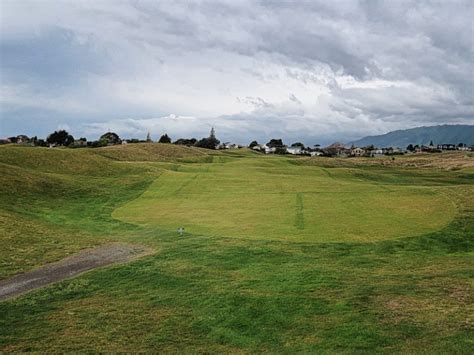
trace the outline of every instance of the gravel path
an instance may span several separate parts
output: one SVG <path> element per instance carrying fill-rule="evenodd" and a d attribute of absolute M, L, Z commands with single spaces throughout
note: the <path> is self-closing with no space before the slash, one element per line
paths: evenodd
<path fill-rule="evenodd" d="M 86 271 L 111 264 L 127 262 L 134 259 L 142 256 L 151 254 L 152 250 L 140 245 L 136 245 L 117 243 L 111 243 L 91 249 L 87 249 L 54 263 L 48 264 L 39 268 L 4 280 L 0 280 L 0 301 L 7 300 L 30 291 L 77 275 Z"/>

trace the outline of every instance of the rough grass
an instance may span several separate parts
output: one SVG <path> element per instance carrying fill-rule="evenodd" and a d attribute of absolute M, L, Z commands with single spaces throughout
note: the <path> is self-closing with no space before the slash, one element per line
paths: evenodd
<path fill-rule="evenodd" d="M 146 143 L 144 144 L 130 144 L 118 146 L 113 146 L 105 147 L 94 150 L 97 155 L 103 156 L 111 159 L 123 161 L 174 161 L 178 159 L 191 158 L 199 158 L 207 156 L 208 154 L 205 149 L 183 146 L 178 146 L 171 144 L 166 144 Z"/>
<path fill-rule="evenodd" d="M 187 157 L 190 161 L 144 162 L 132 158 L 133 164 L 97 155 L 95 150 L 70 150 L 0 147 L 0 192 L 3 200 L 0 210 L 1 278 L 62 257 L 87 246 L 110 240 L 142 243 L 153 246 L 159 253 L 128 264 L 97 270 L 10 301 L 0 303 L 0 351 L 9 352 L 208 352 L 217 353 L 262 352 L 283 353 L 308 352 L 469 353 L 473 347 L 474 194 L 472 172 L 467 169 L 452 171 L 428 167 L 416 170 L 405 167 L 377 166 L 334 159 L 335 167 L 312 161 L 310 166 L 301 159 L 267 157 L 239 151 L 199 158 Z M 349 238 L 331 243 L 272 238 L 227 237 L 216 233 L 187 234 L 181 238 L 155 221 L 149 225 L 136 225 L 113 219 L 114 211 L 143 198 L 166 178 L 174 186 L 166 192 L 182 199 L 197 186 L 209 195 L 235 189 L 246 189 L 250 197 L 257 194 L 260 205 L 263 193 L 279 189 L 292 198 L 275 200 L 290 217 L 288 222 L 292 229 L 312 222 L 306 217 L 312 203 L 307 194 L 290 181 L 312 182 L 322 190 L 336 187 L 359 199 L 354 191 L 377 188 L 381 196 L 417 192 L 440 199 L 457 213 L 436 228 L 420 236 L 413 224 L 404 237 L 366 242 Z M 254 174 L 279 176 L 273 183 L 254 184 Z M 338 206 L 333 200 L 341 194 L 328 195 L 326 203 Z M 272 217 L 279 229 L 278 213 Z M 242 216 L 239 228 L 245 224 L 247 216 Z M 65 157 L 60 164 L 53 163 L 60 157 Z M 232 210 L 233 205 L 230 201 L 226 208 Z M 361 227 L 366 221 L 359 216 Z M 360 213 L 354 207 L 349 213 Z"/>

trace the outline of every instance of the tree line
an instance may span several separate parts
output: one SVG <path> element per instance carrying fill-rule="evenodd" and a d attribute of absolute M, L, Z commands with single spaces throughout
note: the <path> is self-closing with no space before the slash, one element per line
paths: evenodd
<path fill-rule="evenodd" d="M 81 147 L 99 147 L 129 143 L 149 143 L 153 142 L 149 132 L 145 140 L 135 139 L 123 139 L 119 137 L 119 135 L 113 132 L 107 132 L 100 136 L 98 140 L 89 141 L 84 137 L 76 139 L 68 132 L 65 130 L 57 130 L 47 136 L 46 139 L 39 139 L 35 136 L 30 138 L 24 135 L 20 135 L 15 137 L 10 137 L 0 143 L 27 143 L 36 146 L 52 147 L 56 146 L 76 148 Z M 217 149 L 220 143 L 220 140 L 216 138 L 214 127 L 212 128 L 208 137 L 200 138 L 202 139 L 190 138 L 191 139 L 181 138 L 173 142 L 167 133 L 163 134 L 157 142 L 159 143 L 192 146 L 209 149 Z"/>

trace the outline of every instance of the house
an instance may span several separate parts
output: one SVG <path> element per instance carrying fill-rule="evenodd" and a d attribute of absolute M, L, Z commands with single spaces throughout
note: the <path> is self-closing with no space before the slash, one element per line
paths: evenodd
<path fill-rule="evenodd" d="M 379 148 L 377 148 L 371 151 L 372 156 L 382 156 L 383 154 L 383 150 Z"/>
<path fill-rule="evenodd" d="M 73 144 L 71 145 L 78 147 L 83 147 L 87 146 L 87 140 L 84 138 L 79 138 L 81 139 L 74 140 Z"/>
<path fill-rule="evenodd" d="M 456 150 L 456 145 L 454 144 L 438 144 L 437 147 L 437 149 L 442 150 Z"/>
<path fill-rule="evenodd" d="M 470 149 L 467 145 L 463 143 L 459 143 L 457 149 L 461 151 L 469 151 Z"/>
<path fill-rule="evenodd" d="M 309 151 L 309 153 L 312 157 L 315 156 L 323 156 L 324 154 L 323 152 L 318 150 L 319 151 Z"/>
<path fill-rule="evenodd" d="M 350 152 L 350 149 L 348 149 L 341 143 L 336 142 L 327 147 L 323 149 L 323 151 L 326 155 L 331 156 L 345 157 L 349 156 Z"/>
<path fill-rule="evenodd" d="M 364 155 L 365 154 L 365 150 L 359 147 L 356 147 L 351 149 L 351 156 L 359 157 Z"/>
<path fill-rule="evenodd" d="M 270 147 L 266 145 L 264 145 L 263 148 L 265 152 L 265 154 L 268 154 L 275 153 L 277 148 L 275 147 Z"/>
<path fill-rule="evenodd" d="M 287 153 L 294 155 L 299 155 L 304 154 L 304 152 L 301 146 L 291 146 L 286 148 Z"/>
<path fill-rule="evenodd" d="M 29 140 L 28 136 L 24 135 L 19 135 L 15 137 L 11 137 L 7 139 L 9 139 L 11 143 L 21 144 L 24 143 L 28 143 L 29 141 Z"/>
<path fill-rule="evenodd" d="M 391 147 L 387 148 L 382 148 L 384 156 L 385 155 L 402 154 L 402 152 L 400 148 L 396 147 Z M 415 151 L 418 152 L 418 150 L 416 150 L 420 147 L 415 147 Z"/>
<path fill-rule="evenodd" d="M 220 144 L 217 149 L 238 149 L 241 147 L 238 144 L 227 142 Z"/>

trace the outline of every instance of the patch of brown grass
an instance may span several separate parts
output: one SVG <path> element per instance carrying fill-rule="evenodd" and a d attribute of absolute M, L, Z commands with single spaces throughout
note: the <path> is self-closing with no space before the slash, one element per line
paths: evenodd
<path fill-rule="evenodd" d="M 175 161 L 176 159 L 192 157 L 199 157 L 208 155 L 209 151 L 204 149 L 179 145 L 154 143 L 142 143 L 138 144 L 131 144 L 111 146 L 95 149 L 93 153 L 116 160 L 125 161 Z"/>
<path fill-rule="evenodd" d="M 370 158 L 361 157 L 359 158 L 338 158 L 316 157 L 300 159 L 303 164 L 318 165 L 326 167 L 347 167 L 365 165 L 373 166 L 396 167 L 430 169 L 434 168 L 438 169 L 451 170 L 470 169 L 474 168 L 474 154 L 467 152 L 446 152 L 444 153 L 427 153 L 398 156 L 389 156 Z"/>

